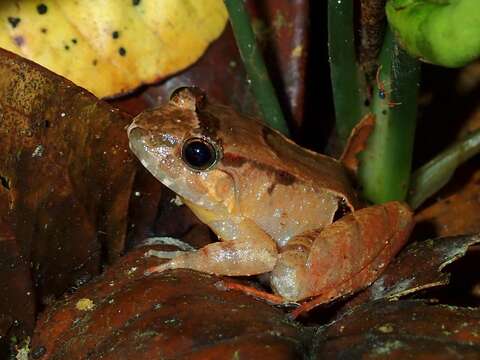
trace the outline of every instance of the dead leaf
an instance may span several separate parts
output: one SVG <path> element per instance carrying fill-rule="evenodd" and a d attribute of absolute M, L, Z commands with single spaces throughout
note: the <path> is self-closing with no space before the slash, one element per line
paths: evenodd
<path fill-rule="evenodd" d="M 42 360 L 63 358 L 74 359 L 96 358 L 109 359 L 195 358 L 202 359 L 240 358 L 257 359 L 295 359 L 302 355 L 303 342 L 302 332 L 295 323 L 288 321 L 282 311 L 237 291 L 224 291 L 215 285 L 221 278 L 189 270 L 176 270 L 148 276 L 144 276 L 145 269 L 159 262 L 157 258 L 145 258 L 145 253 L 153 247 L 140 247 L 123 258 L 91 283 L 79 289 L 76 293 L 48 309 L 40 318 L 31 345 L 33 352 L 43 349 L 44 354 Z M 96 307 L 87 312 L 79 310 L 76 305 L 81 298 L 89 298 Z"/>
<path fill-rule="evenodd" d="M 33 331 L 36 313 L 36 304 L 33 285 L 31 278 L 29 265 L 22 255 L 12 227 L 11 223 L 0 221 L 0 289 L 4 289 L 0 298 L 0 358 L 2 354 L 2 347 L 1 340 L 6 339 L 10 336 L 15 336 L 19 338 L 25 337 Z M 0 198 L 0 204 L 6 204 Z"/>
<path fill-rule="evenodd" d="M 480 232 L 480 171 L 476 171 L 477 161 L 466 163 L 470 170 L 475 170 L 472 174 L 468 174 L 468 179 L 463 179 L 459 171 L 457 171 L 452 183 L 448 185 L 446 189 L 440 193 L 438 200 L 432 204 L 422 209 L 416 214 L 415 219 L 418 225 L 417 233 L 420 234 L 416 237 L 435 236 L 450 236 L 468 233 L 475 233 Z M 452 193 L 451 187 L 455 188 Z"/>
<path fill-rule="evenodd" d="M 72 83 L 29 61 L 0 49 L 0 195 L 0 243 L 0 252 L 6 256 L 0 260 L 0 283 L 10 290 L 4 294 L 7 303 L 0 302 L 0 317 L 10 314 L 12 319 L 24 320 L 36 312 L 33 304 L 47 304 L 54 297 L 62 294 L 78 280 L 98 274 L 106 258 L 113 260 L 124 250 L 128 207 L 135 168 L 128 148 L 125 127 L 130 119 Z M 27 320 L 19 326 L 29 326 Z"/>
<path fill-rule="evenodd" d="M 340 158 L 340 160 L 347 170 L 349 170 L 351 174 L 355 176 L 357 172 L 359 164 L 359 160 L 357 157 L 366 147 L 369 137 L 373 130 L 375 126 L 375 118 L 373 114 L 369 113 L 363 117 L 360 121 L 354 128 L 351 133 L 349 137 L 343 153 Z"/>
<path fill-rule="evenodd" d="M 145 269 L 157 263 L 158 259 L 145 257 L 146 252 L 154 247 L 139 247 L 124 257 L 102 275 L 73 294 L 49 308 L 39 319 L 31 344 L 32 352 L 43 353 L 42 359 L 58 359 L 66 356 L 70 359 L 98 358 L 107 359 L 149 359 L 153 357 L 202 359 L 207 358 L 296 359 L 314 355 L 320 359 L 336 359 L 342 354 L 347 358 L 384 358 L 395 355 L 399 359 L 408 358 L 405 353 L 436 356 L 445 352 L 467 357 L 480 351 L 480 314 L 477 309 L 429 305 L 423 301 L 372 301 L 350 310 L 337 321 L 319 328 L 312 334 L 312 329 L 288 320 L 282 311 L 237 291 L 225 291 L 217 285 L 222 278 L 189 270 L 180 269 L 148 276 L 144 276 Z M 75 306 L 84 297 L 97 305 L 90 312 L 83 312 Z"/>
<path fill-rule="evenodd" d="M 344 310 L 362 303 L 375 300 L 397 298 L 426 289 L 448 284 L 450 277 L 450 273 L 442 271 L 446 266 L 464 256 L 470 246 L 480 243 L 480 235 L 448 237 L 418 242 L 414 242 L 401 252 L 398 256 L 388 267 L 385 271 L 371 286 L 348 302 Z"/>
<path fill-rule="evenodd" d="M 174 0 L 136 1 L 93 1 L 89 0 L 69 1 L 50 0 L 41 2 L 25 0 L 3 2 L 0 6 L 0 17 L 3 21 L 3 29 L 0 33 L 0 46 L 28 58 L 69 79 L 100 97 L 110 96 L 130 91 L 145 83 L 151 83 L 181 70 L 195 62 L 203 53 L 209 44 L 220 35 L 224 28 L 227 18 L 227 12 L 221 0 L 191 1 L 187 2 Z"/>
<path fill-rule="evenodd" d="M 312 352 L 315 356 L 310 357 L 317 359 L 384 359 L 389 360 L 402 359 L 477 359 L 480 352 L 480 312 L 474 308 L 464 308 L 442 305 L 430 305 L 420 300 L 409 300 L 407 301 L 379 301 L 368 303 L 354 309 L 339 320 L 318 330 Z"/>

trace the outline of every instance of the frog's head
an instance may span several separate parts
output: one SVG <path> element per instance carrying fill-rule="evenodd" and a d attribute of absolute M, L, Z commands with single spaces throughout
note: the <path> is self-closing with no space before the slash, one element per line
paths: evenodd
<path fill-rule="evenodd" d="M 219 125 L 218 120 L 207 112 L 200 112 L 207 101 L 203 92 L 196 88 L 180 88 L 175 91 L 168 103 L 156 109 L 146 111 L 137 116 L 127 130 L 131 149 L 145 167 L 161 182 L 188 202 L 190 206 L 196 206 L 206 210 L 222 210 L 233 201 L 234 193 L 234 184 L 230 176 L 216 167 L 223 157 L 222 137 L 218 134 Z"/>

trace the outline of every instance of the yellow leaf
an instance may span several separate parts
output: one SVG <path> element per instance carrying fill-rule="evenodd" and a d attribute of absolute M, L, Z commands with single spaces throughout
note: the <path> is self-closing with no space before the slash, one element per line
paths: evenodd
<path fill-rule="evenodd" d="M 203 53 L 209 44 L 221 34 L 227 19 L 227 13 L 222 0 L 46 0 L 40 1 L 19 0 L 15 1 L 0 1 L 0 20 L 3 28 L 0 32 L 0 46 L 32 60 L 69 79 L 100 97 L 106 97 L 130 91 L 144 83 L 151 83 L 181 70 L 195 62 Z"/>

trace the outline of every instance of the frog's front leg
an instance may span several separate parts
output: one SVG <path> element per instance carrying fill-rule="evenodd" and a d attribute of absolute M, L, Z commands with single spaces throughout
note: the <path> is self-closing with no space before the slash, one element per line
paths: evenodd
<path fill-rule="evenodd" d="M 270 272 L 275 266 L 277 259 L 277 247 L 275 241 L 255 224 L 251 221 L 245 219 L 240 221 L 229 220 L 225 220 L 221 226 L 228 228 L 228 234 L 235 240 L 226 240 L 209 244 L 195 251 L 188 251 L 176 256 L 167 262 L 151 268 L 146 273 L 161 272 L 168 269 L 186 268 L 208 273 L 219 275 L 237 276 L 242 275 L 252 275 Z"/>
<path fill-rule="evenodd" d="M 365 208 L 350 214 L 318 231 L 313 231 L 303 234 L 291 239 L 285 248 L 281 249 L 277 263 L 271 275 L 270 282 L 275 292 L 287 300 L 295 301 L 315 296 L 315 306 L 361 289 L 371 284 L 380 274 L 389 262 L 407 241 L 413 224 L 411 211 L 407 206 L 399 202 L 392 202 L 381 205 Z"/>

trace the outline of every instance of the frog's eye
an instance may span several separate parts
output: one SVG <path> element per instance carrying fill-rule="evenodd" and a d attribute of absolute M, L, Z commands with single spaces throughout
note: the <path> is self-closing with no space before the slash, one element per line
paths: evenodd
<path fill-rule="evenodd" d="M 213 144 L 204 139 L 200 138 L 191 138 L 184 142 L 182 150 L 182 158 L 185 163 L 191 168 L 195 170 L 207 170 L 211 168 L 218 160 L 219 154 L 216 150 Z"/>

